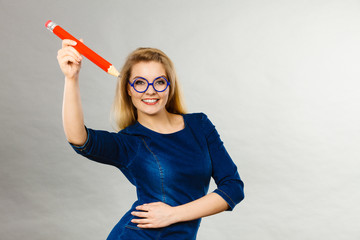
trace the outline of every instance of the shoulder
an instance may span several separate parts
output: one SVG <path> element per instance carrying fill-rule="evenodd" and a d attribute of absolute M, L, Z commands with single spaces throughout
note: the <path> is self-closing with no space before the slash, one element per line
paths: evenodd
<path fill-rule="evenodd" d="M 201 112 L 197 113 L 191 113 L 183 115 L 186 122 L 188 123 L 197 129 L 200 129 L 206 135 L 207 135 L 215 129 L 215 127 L 209 119 L 207 115 L 205 113 Z"/>
<path fill-rule="evenodd" d="M 199 113 L 188 113 L 183 115 L 183 116 L 186 120 L 195 121 L 202 121 L 208 118 L 206 114 L 202 112 L 197 112 Z"/>

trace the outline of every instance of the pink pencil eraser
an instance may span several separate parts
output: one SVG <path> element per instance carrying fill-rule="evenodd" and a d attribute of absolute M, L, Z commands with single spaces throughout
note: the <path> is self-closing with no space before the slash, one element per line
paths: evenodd
<path fill-rule="evenodd" d="M 47 28 L 49 23 L 53 21 L 49 20 L 45 23 L 45 27 Z"/>

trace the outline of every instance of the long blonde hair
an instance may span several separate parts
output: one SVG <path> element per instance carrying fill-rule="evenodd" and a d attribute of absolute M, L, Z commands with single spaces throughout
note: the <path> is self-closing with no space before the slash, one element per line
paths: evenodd
<path fill-rule="evenodd" d="M 115 130 L 119 131 L 133 124 L 137 121 L 137 111 L 132 103 L 131 98 L 128 93 L 128 83 L 131 73 L 133 65 L 140 62 L 148 62 L 153 61 L 161 63 L 165 69 L 166 75 L 170 83 L 170 89 L 168 101 L 165 107 L 168 112 L 178 114 L 185 114 L 186 112 L 180 86 L 179 88 L 178 78 L 175 71 L 174 65 L 168 56 L 160 50 L 155 48 L 138 48 L 128 56 L 121 70 L 119 77 L 118 76 L 116 91 L 112 107 L 111 117 Z"/>

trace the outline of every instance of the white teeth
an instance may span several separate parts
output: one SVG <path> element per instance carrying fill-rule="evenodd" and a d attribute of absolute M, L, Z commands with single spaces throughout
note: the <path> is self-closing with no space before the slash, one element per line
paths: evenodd
<path fill-rule="evenodd" d="M 157 101 L 157 99 L 143 99 L 145 100 L 141 100 L 147 103 L 153 103 Z"/>

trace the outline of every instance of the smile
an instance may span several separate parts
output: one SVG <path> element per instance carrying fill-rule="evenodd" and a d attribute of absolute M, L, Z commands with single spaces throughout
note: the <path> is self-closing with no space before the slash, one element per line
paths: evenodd
<path fill-rule="evenodd" d="M 155 104 L 160 100 L 158 99 L 144 99 L 142 100 L 145 104 L 149 105 L 153 105 Z"/>

